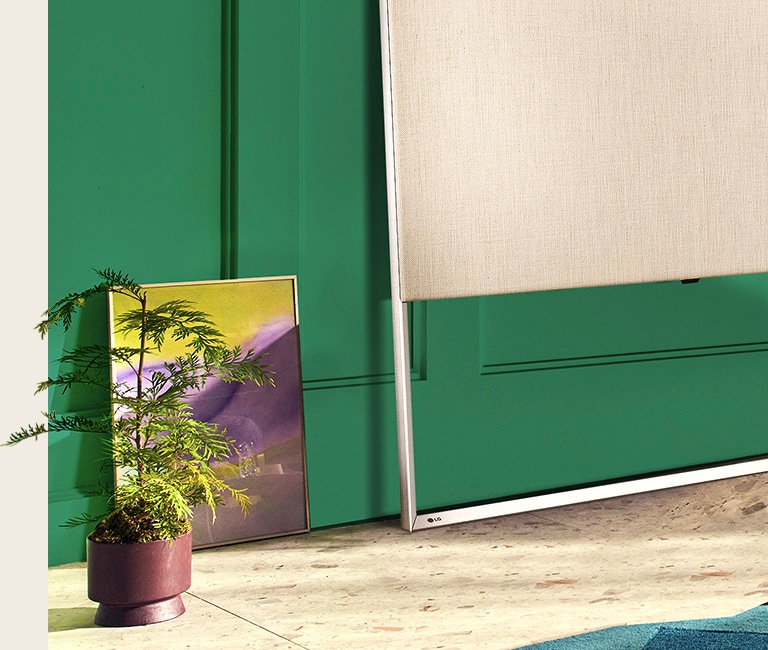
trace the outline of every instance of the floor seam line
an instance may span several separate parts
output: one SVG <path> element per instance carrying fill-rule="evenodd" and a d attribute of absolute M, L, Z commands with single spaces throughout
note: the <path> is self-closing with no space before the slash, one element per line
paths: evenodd
<path fill-rule="evenodd" d="M 185 593 L 201 601 L 248 623 L 268 633 L 278 637 L 283 640 L 305 650 L 310 650 L 310 649 L 282 635 L 259 624 L 234 612 L 208 600 L 192 592 L 188 591 Z"/>

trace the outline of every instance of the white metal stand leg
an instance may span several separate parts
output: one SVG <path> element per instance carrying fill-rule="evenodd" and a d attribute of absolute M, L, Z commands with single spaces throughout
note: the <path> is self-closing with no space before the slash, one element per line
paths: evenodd
<path fill-rule="evenodd" d="M 396 409 L 398 437 L 398 448 L 400 483 L 401 525 L 404 530 L 412 531 L 416 517 L 415 468 L 413 454 L 413 431 L 410 374 L 410 364 L 407 303 L 393 303 L 393 321 L 395 365 Z"/>

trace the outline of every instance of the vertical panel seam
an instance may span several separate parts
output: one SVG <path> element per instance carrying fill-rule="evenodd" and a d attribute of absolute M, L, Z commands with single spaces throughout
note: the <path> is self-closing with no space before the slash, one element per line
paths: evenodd
<path fill-rule="evenodd" d="M 220 112 L 221 130 L 220 153 L 220 279 L 230 279 L 230 274 L 229 262 L 230 258 L 230 190 L 230 105 L 230 23 L 231 7 L 230 0 L 221 0 L 221 93 Z"/>
<path fill-rule="evenodd" d="M 232 279 L 237 277 L 238 246 L 238 176 L 237 172 L 238 156 L 238 47 L 238 0 L 222 0 L 221 9 L 221 161 L 220 206 L 220 271 L 221 279 Z"/>
<path fill-rule="evenodd" d="M 299 148 L 298 173 L 298 190 L 299 194 L 298 201 L 298 267 L 297 272 L 299 277 L 303 277 L 304 263 L 305 257 L 303 253 L 304 239 L 304 229 L 306 222 L 306 140 L 305 108 L 306 96 L 305 90 L 306 78 L 306 65 L 305 61 L 307 32 L 306 19 L 305 0 L 300 0 L 298 7 L 299 12 L 298 75 L 298 143 Z"/>
<path fill-rule="evenodd" d="M 239 0 L 230 0 L 231 4 L 230 17 L 230 119 L 230 161 L 229 186 L 230 200 L 229 231 L 230 238 L 229 255 L 229 269 L 231 278 L 239 277 L 238 269 L 239 249 L 239 164 L 239 20 Z"/>

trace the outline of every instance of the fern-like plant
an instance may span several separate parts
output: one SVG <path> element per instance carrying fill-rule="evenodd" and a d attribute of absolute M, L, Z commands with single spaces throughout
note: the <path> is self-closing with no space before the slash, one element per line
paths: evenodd
<path fill-rule="evenodd" d="M 88 537 L 94 541 L 122 543 L 174 539 L 190 530 L 194 506 L 207 503 L 215 520 L 216 506 L 222 504 L 224 492 L 233 496 L 245 515 L 252 504 L 245 490 L 232 488 L 212 470 L 211 461 L 228 457 L 234 452 L 234 441 L 215 424 L 195 419 L 187 400 L 191 394 L 202 389 L 209 378 L 216 377 L 224 381 L 275 386 L 271 371 L 254 349 L 229 348 L 209 314 L 195 309 L 189 301 L 172 300 L 150 309 L 144 288 L 122 272 L 107 269 L 95 272 L 102 280 L 85 291 L 68 294 L 49 308 L 36 328 L 44 337 L 54 325 L 69 328 L 74 314 L 95 295 L 121 294 L 135 302 L 135 307 L 115 319 L 114 326 L 134 345 L 119 347 L 88 345 L 66 352 L 59 358 L 61 373 L 38 384 L 36 393 L 57 387 L 66 392 L 77 385 L 108 390 L 111 405 L 102 417 L 62 416 L 54 412 L 43 413 L 48 422 L 30 425 L 12 433 L 4 447 L 53 431 L 101 434 L 108 447 L 108 458 L 120 477 L 106 495 L 110 510 L 95 515 L 85 514 L 65 525 L 98 524 Z M 184 342 L 185 353 L 155 369 L 148 369 L 148 357 L 161 352 L 166 341 Z M 110 379 L 109 366 L 117 361 L 131 368 L 129 382 Z"/>

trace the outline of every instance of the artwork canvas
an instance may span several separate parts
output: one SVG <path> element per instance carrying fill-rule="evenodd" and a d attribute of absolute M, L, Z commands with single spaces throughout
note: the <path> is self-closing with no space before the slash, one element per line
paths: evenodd
<path fill-rule="evenodd" d="M 195 418 L 218 424 L 235 440 L 237 452 L 212 466 L 234 488 L 246 488 L 253 505 L 245 518 L 239 505 L 227 494 L 214 519 L 207 505 L 195 507 L 192 523 L 193 548 L 202 548 L 309 531 L 309 523 L 297 300 L 295 276 L 250 279 L 144 285 L 151 307 L 169 300 L 188 300 L 197 309 L 207 312 L 223 334 L 229 347 L 240 345 L 243 350 L 254 348 L 257 354 L 263 354 L 275 385 L 258 386 L 251 382 L 240 384 L 211 379 L 199 393 L 189 395 L 188 401 Z M 112 346 L 123 344 L 113 325 L 117 316 L 134 306 L 120 295 L 112 295 L 110 304 Z M 181 342 L 175 350 L 173 342 L 167 341 L 161 356 L 151 357 L 151 363 L 159 367 L 165 359 L 182 353 Z M 113 380 L 120 381 L 121 374 L 128 372 L 127 364 L 114 364 Z"/>

